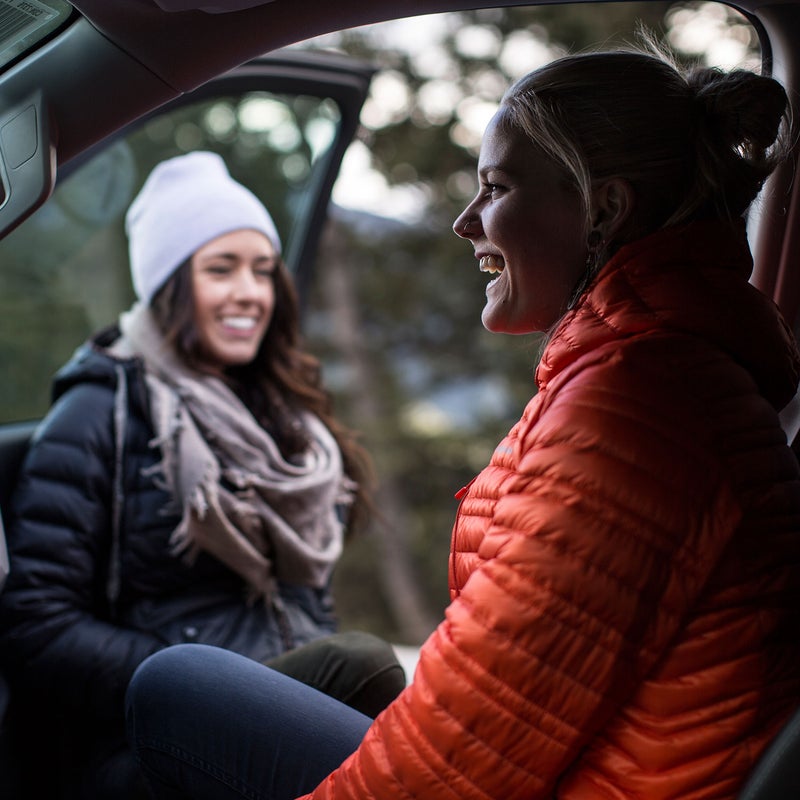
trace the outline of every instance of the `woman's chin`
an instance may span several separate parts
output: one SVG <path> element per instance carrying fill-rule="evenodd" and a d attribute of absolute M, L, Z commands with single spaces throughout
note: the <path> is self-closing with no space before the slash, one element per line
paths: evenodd
<path fill-rule="evenodd" d="M 486 330 L 493 333 L 504 333 L 505 329 L 501 321 L 497 317 L 493 304 L 487 304 L 484 308 L 481 315 L 481 322 Z"/>
<path fill-rule="evenodd" d="M 482 313 L 481 320 L 484 328 L 490 332 L 498 334 L 508 334 L 512 335 L 531 332 L 526 328 L 522 330 L 515 320 L 511 319 L 507 313 L 505 306 L 501 304 L 488 303 L 485 307 Z"/>

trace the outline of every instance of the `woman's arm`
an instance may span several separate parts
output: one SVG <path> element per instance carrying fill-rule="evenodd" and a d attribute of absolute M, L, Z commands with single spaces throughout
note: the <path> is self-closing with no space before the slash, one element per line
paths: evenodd
<path fill-rule="evenodd" d="M 63 704 L 102 716 L 122 717 L 124 690 L 136 666 L 148 655 L 163 646 L 157 639 L 140 632 L 124 629 L 110 621 L 104 593 L 111 538 L 110 503 L 114 458 L 112 419 L 113 390 L 104 386 L 85 384 L 74 387 L 57 402 L 37 432 L 26 457 L 14 495 L 8 532 L 11 573 L 0 599 L 0 651 L 5 666 L 17 683 Z"/>

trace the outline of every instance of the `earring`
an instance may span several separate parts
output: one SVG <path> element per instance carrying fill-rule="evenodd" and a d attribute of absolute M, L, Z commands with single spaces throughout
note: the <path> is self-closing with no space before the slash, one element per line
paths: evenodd
<path fill-rule="evenodd" d="M 587 241 L 587 249 L 586 268 L 588 272 L 593 272 L 598 265 L 599 267 L 600 255 L 603 251 L 605 244 L 599 229 L 594 229 L 588 234 Z"/>

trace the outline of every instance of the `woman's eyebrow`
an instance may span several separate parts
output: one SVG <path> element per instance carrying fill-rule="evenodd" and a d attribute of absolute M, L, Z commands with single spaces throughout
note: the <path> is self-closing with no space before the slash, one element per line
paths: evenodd
<path fill-rule="evenodd" d="M 242 255 L 235 252 L 222 251 L 213 251 L 203 254 L 200 258 L 201 261 L 205 261 L 222 259 L 229 261 L 237 261 L 241 259 Z M 277 255 L 259 255 L 253 260 L 257 263 L 264 263 L 277 262 Z"/>
<path fill-rule="evenodd" d="M 489 163 L 480 167 L 478 171 L 479 176 L 485 177 L 487 173 L 492 172 L 498 173 L 507 176 L 512 176 L 515 171 L 501 164 L 495 163 Z"/>
<path fill-rule="evenodd" d="M 239 257 L 235 253 L 224 251 L 212 251 L 201 256 L 202 260 L 211 260 L 218 259 L 235 260 Z"/>

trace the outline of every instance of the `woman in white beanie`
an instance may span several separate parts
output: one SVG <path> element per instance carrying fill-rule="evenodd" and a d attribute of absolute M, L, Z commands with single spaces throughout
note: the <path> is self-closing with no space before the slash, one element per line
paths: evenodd
<path fill-rule="evenodd" d="M 402 689 L 406 679 L 388 644 L 361 633 L 336 634 L 329 582 L 347 531 L 363 519 L 369 463 L 350 433 L 333 418 L 316 362 L 299 344 L 297 300 L 289 272 L 281 260 L 281 242 L 269 213 L 251 192 L 232 179 L 220 156 L 200 151 L 168 160 L 154 169 L 126 215 L 131 271 L 138 302 L 115 325 L 92 338 L 56 376 L 55 405 L 39 429 L 22 470 L 8 530 L 12 572 L 0 603 L 0 653 L 21 712 L 37 731 L 47 730 L 57 760 L 66 768 L 47 796 L 124 799 L 146 797 L 132 754 L 124 743 L 123 698 L 128 681 L 141 660 L 172 643 L 211 643 L 270 664 L 374 717 Z"/>

